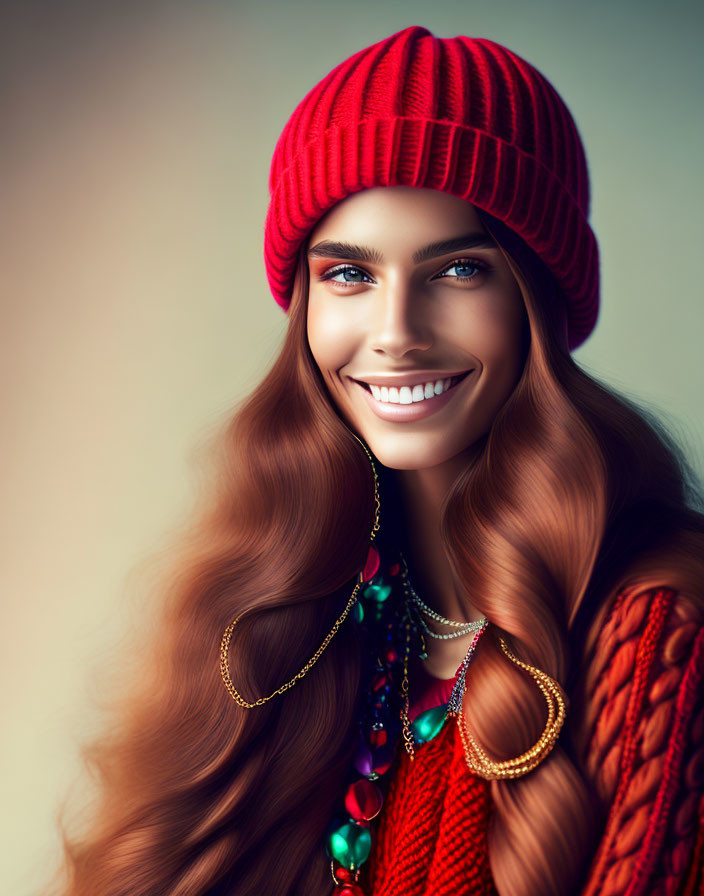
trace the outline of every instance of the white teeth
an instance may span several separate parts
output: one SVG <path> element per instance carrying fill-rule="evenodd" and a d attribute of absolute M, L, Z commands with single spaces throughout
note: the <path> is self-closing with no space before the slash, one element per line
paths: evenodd
<path fill-rule="evenodd" d="M 412 386 L 390 387 L 369 383 L 369 388 L 374 398 L 382 403 L 409 404 L 429 399 L 441 394 L 450 388 L 451 378 L 423 383 Z"/>

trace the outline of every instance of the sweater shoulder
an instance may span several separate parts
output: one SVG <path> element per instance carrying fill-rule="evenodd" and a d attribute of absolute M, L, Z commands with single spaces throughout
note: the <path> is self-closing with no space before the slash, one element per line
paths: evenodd
<path fill-rule="evenodd" d="M 674 893 L 694 860 L 697 829 L 701 823 L 704 757 L 704 602 L 701 596 L 666 586 L 621 589 L 615 597 L 586 659 L 583 692 L 585 719 L 582 759 L 587 777 L 592 783 L 606 818 L 602 839 L 591 869 L 587 894 L 639 894 Z"/>

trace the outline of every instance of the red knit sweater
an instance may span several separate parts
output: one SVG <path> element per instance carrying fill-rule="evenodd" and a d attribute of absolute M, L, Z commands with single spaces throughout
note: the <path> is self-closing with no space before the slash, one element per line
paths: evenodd
<path fill-rule="evenodd" d="M 572 711 L 583 705 L 587 723 L 580 747 L 584 769 L 608 811 L 602 838 L 580 896 L 704 896 L 704 624 L 697 606 L 670 588 L 623 590 L 616 596 L 601 632 L 588 651 L 582 698 L 576 693 Z M 417 748 L 414 762 L 401 749 L 379 821 L 368 871 L 368 891 L 377 896 L 485 896 L 496 894 L 487 853 L 487 832 L 491 812 L 490 783 L 468 771 L 456 723 L 446 724 L 433 740 Z M 447 701 L 452 682 L 429 678 L 411 707 L 411 715 Z"/>

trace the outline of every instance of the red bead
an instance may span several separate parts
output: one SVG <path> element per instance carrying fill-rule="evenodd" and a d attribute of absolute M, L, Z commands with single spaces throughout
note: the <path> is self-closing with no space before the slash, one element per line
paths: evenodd
<path fill-rule="evenodd" d="M 389 646 L 384 653 L 384 657 L 388 663 L 392 663 L 398 661 L 398 654 L 396 650 L 393 646 Z"/>
<path fill-rule="evenodd" d="M 372 680 L 372 685 L 371 683 L 372 690 L 377 691 L 383 688 L 386 684 L 390 682 L 391 678 L 390 674 L 386 671 L 382 671 L 377 673 Z"/>
<path fill-rule="evenodd" d="M 368 779 L 362 779 L 353 783 L 347 790 L 344 803 L 346 809 L 354 820 L 359 822 L 370 821 L 379 813 L 383 804 L 383 796 L 378 786 Z"/>
<path fill-rule="evenodd" d="M 337 879 L 346 882 L 353 881 L 353 875 L 351 871 L 343 866 L 339 866 L 338 868 L 335 868 L 334 874 Z"/>
<path fill-rule="evenodd" d="M 335 891 L 335 896 L 365 896 L 364 891 L 360 887 L 353 883 L 351 884 L 347 884 L 340 889 L 339 891 Z"/>
<path fill-rule="evenodd" d="M 388 735 L 386 729 L 383 728 L 379 729 L 372 729 L 369 733 L 369 741 L 372 747 L 379 747 L 383 746 L 387 743 Z"/>
<path fill-rule="evenodd" d="M 363 581 L 369 581 L 378 572 L 380 565 L 380 556 L 378 551 L 372 544 L 369 548 L 365 564 L 361 576 Z"/>

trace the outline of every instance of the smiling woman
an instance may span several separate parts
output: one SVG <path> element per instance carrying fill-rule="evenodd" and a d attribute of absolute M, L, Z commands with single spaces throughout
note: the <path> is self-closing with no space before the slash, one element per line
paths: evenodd
<path fill-rule="evenodd" d="M 264 252 L 271 294 L 290 316 L 285 342 L 271 370 L 224 431 L 212 499 L 185 551 L 179 552 L 148 674 L 118 707 L 113 732 L 91 748 L 104 795 L 86 835 L 66 838 L 67 896 L 261 896 L 566 896 L 692 896 L 703 891 L 704 522 L 682 453 L 659 423 L 581 370 L 570 353 L 594 331 L 599 307 L 598 247 L 589 222 L 589 185 L 584 151 L 571 114 L 549 81 L 514 52 L 483 38 L 438 38 L 414 25 L 344 60 L 304 97 L 283 130 L 272 159 Z"/>
<path fill-rule="evenodd" d="M 437 467 L 462 455 L 468 460 L 479 438 L 487 433 L 496 414 L 515 387 L 525 362 L 529 332 L 521 290 L 502 252 L 484 228 L 474 207 L 459 198 L 433 190 L 395 186 L 361 191 L 342 201 L 323 217 L 311 234 L 307 335 L 311 351 L 340 415 L 364 440 L 384 467 L 409 470 Z M 334 263 L 335 258 L 359 263 L 359 268 Z M 456 257 L 457 252 L 470 249 L 473 257 Z"/>

